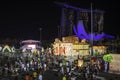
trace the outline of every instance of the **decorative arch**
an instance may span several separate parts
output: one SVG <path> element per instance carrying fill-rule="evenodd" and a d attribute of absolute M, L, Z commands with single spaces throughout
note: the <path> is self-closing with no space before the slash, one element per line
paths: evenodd
<path fill-rule="evenodd" d="M 12 52 L 12 51 L 8 45 L 5 45 L 2 51 L 3 52 L 5 52 L 7 49 L 8 52 Z"/>

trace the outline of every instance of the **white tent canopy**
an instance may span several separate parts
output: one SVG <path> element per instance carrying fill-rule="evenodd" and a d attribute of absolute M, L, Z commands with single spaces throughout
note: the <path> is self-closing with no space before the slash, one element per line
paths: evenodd
<path fill-rule="evenodd" d="M 33 43 L 40 43 L 40 41 L 34 40 L 25 40 L 20 43 L 30 43 L 28 42 Z"/>

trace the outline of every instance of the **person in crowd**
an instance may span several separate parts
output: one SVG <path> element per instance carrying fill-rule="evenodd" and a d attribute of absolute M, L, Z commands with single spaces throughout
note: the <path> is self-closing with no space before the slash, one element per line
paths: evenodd
<path fill-rule="evenodd" d="M 40 73 L 39 72 L 38 79 L 39 80 L 43 80 L 43 75 Z"/>
<path fill-rule="evenodd" d="M 66 75 L 64 75 L 62 79 L 63 80 L 67 80 Z"/>
<path fill-rule="evenodd" d="M 36 71 L 34 71 L 33 74 L 33 79 L 36 80 L 37 80 L 37 75 L 38 75 Z"/>

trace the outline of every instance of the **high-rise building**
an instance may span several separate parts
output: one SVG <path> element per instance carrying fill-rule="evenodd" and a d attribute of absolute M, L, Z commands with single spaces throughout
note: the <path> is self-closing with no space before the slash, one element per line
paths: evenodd
<path fill-rule="evenodd" d="M 83 21 L 84 27 L 87 33 L 91 33 L 91 10 L 87 9 L 79 8 L 69 5 L 62 3 L 57 2 L 56 5 L 57 3 L 60 7 L 61 5 L 61 25 L 59 27 L 59 33 L 58 33 L 60 38 L 68 36 L 74 35 L 73 28 L 73 27 L 77 26 L 77 23 L 81 20 Z M 92 10 L 93 18 L 92 17 L 93 23 L 93 33 L 97 34 L 98 33 L 102 33 L 103 31 L 103 13 L 105 12 L 97 10 Z"/>

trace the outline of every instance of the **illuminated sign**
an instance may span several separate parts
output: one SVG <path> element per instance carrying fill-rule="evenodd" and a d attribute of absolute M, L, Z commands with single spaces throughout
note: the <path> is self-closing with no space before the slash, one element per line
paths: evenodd
<path fill-rule="evenodd" d="M 73 47 L 73 49 L 77 50 L 78 49 L 89 49 L 89 45 L 84 45 L 74 44 Z"/>
<path fill-rule="evenodd" d="M 36 47 L 36 45 L 33 45 L 29 44 L 28 47 L 29 48 L 35 49 Z"/>

